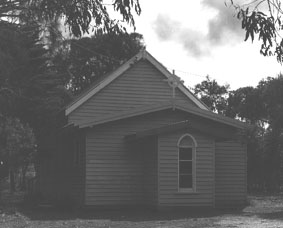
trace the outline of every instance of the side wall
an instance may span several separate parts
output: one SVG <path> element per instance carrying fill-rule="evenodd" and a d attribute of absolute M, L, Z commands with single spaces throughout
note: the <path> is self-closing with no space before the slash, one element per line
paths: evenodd
<path fill-rule="evenodd" d="M 160 135 L 158 143 L 158 153 L 159 175 L 159 207 L 176 206 L 199 206 L 214 207 L 214 139 L 203 135 L 195 131 L 189 129 L 186 131 L 176 132 L 172 134 Z M 193 193 L 178 192 L 178 150 L 177 143 L 180 137 L 186 133 L 190 133 L 196 140 L 198 145 L 196 149 L 196 191 Z"/>
<path fill-rule="evenodd" d="M 216 207 L 238 207 L 242 206 L 246 203 L 247 189 L 247 156 L 246 145 L 240 142 L 235 142 L 230 141 L 228 142 L 216 142 L 216 150 L 215 162 L 216 171 L 215 169 L 216 179 L 216 190 L 215 194 L 216 202 Z"/>

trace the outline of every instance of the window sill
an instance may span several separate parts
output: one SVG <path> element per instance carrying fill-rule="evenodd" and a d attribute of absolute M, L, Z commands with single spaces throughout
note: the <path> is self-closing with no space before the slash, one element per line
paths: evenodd
<path fill-rule="evenodd" d="M 182 195 L 181 194 L 191 195 L 195 194 L 199 194 L 201 193 L 191 190 L 186 190 L 188 191 L 183 190 L 181 191 L 175 192 L 175 194 L 180 195 L 178 194 Z"/>

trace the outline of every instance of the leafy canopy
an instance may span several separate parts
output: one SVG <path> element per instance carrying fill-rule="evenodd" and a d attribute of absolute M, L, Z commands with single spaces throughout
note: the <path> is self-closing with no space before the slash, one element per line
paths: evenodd
<path fill-rule="evenodd" d="M 229 85 L 219 85 L 215 79 L 211 79 L 208 75 L 205 80 L 195 86 L 194 90 L 194 94 L 198 96 L 212 111 L 222 114 L 224 114 L 226 109 L 227 103 L 227 99 L 229 87 Z"/>
<path fill-rule="evenodd" d="M 248 185 L 249 189 L 266 190 L 272 191 L 280 189 L 280 173 L 281 168 L 280 164 L 283 145 L 283 76 L 281 75 L 274 78 L 269 77 L 260 81 L 256 87 L 243 87 L 233 91 L 229 91 L 227 87 L 219 85 L 215 80 L 211 80 L 208 76 L 203 82 L 195 86 L 195 92 L 201 99 L 208 106 L 215 112 L 221 113 L 232 118 L 240 119 L 252 125 L 247 134 L 248 167 Z"/>
<path fill-rule="evenodd" d="M 19 22 L 23 23 L 39 22 L 44 26 L 55 21 L 59 21 L 66 25 L 74 36 L 79 37 L 91 30 L 101 33 L 112 33 L 110 32 L 118 33 L 125 30 L 125 23 L 135 28 L 134 12 L 135 13 L 140 16 L 141 10 L 139 0 L 112 0 L 108 1 L 104 0 L 79 0 L 81 1 L 73 0 L 0 0 L 0 20 L 7 20 L 7 18 L 11 18 L 15 19 Z M 121 17 L 120 19 L 116 19 L 117 15 Z"/>
<path fill-rule="evenodd" d="M 60 69 L 62 74 L 67 73 L 68 88 L 74 95 L 78 94 L 92 83 L 96 81 L 101 80 L 104 75 L 112 71 L 140 51 L 144 46 L 142 34 L 134 33 L 129 34 L 125 33 L 115 34 L 110 34 L 97 34 L 96 36 L 70 40 L 65 42 L 65 49 L 62 49 L 54 59 L 54 63 L 57 69 Z"/>
<path fill-rule="evenodd" d="M 35 136 L 32 130 L 28 124 L 23 124 L 18 118 L 6 117 L 1 116 L 0 121 L 0 169 L 3 173 L 0 176 L 1 179 L 8 175 L 8 169 L 16 169 L 26 165 L 33 161 L 36 153 L 36 143 Z"/>
<path fill-rule="evenodd" d="M 64 87 L 65 81 L 58 73 L 57 69 L 51 64 L 48 52 L 40 42 L 39 38 L 40 30 L 37 25 L 26 25 L 18 27 L 16 25 L 0 22 L 0 60 L 1 64 L 0 85 L 0 113 L 5 116 L 19 118 L 22 122 L 27 123 L 33 128 L 38 137 L 52 127 L 56 114 L 69 98 L 66 90 Z"/>
<path fill-rule="evenodd" d="M 283 20 L 282 21 L 283 12 L 281 4 L 281 1 L 275 0 L 259 0 L 249 1 L 245 4 L 237 4 L 230 0 L 231 3 L 237 12 L 237 18 L 242 21 L 242 28 L 246 31 L 245 41 L 249 39 L 254 40 L 256 36 L 257 36 L 261 43 L 260 53 L 265 56 L 276 56 L 278 62 L 281 63 L 283 62 Z"/>

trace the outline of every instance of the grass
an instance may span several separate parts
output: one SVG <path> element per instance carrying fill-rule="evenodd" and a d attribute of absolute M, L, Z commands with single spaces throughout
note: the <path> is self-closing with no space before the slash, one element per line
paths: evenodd
<path fill-rule="evenodd" d="M 107 211 L 87 210 L 89 211 L 71 210 L 67 210 L 51 208 L 42 208 L 18 206 L 14 203 L 10 204 L 0 207 L 0 227 L 3 228 L 83 228 L 91 227 L 100 228 L 140 228 L 148 227 L 153 228 L 186 228 L 194 227 L 196 228 L 205 227 L 230 228 L 269 227 L 267 228 L 283 227 L 283 196 L 279 195 L 269 196 L 264 195 L 260 196 L 249 196 L 250 205 L 240 211 L 203 211 L 193 212 L 191 211 L 157 212 L 146 210 L 130 210 L 116 211 L 118 210 Z"/>

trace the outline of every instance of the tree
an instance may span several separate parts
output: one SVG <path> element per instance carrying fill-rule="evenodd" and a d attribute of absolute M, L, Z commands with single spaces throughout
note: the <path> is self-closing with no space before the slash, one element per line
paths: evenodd
<path fill-rule="evenodd" d="M 101 34 L 91 37 L 92 38 L 87 37 L 79 39 L 74 39 L 67 42 L 66 48 L 61 50 L 58 55 L 54 58 L 54 62 L 57 68 L 60 68 L 62 74 L 68 72 L 69 79 L 68 88 L 74 95 L 78 94 L 92 83 L 95 81 L 101 80 L 101 77 L 115 69 L 130 58 L 139 52 L 144 47 L 142 35 L 136 33 L 128 34 L 124 33 L 116 34 Z"/>
<path fill-rule="evenodd" d="M 266 111 L 264 106 L 262 94 L 260 89 L 249 86 L 247 87 L 243 87 L 233 91 L 230 91 L 229 96 L 227 102 L 228 103 L 227 108 L 226 115 L 233 118 L 238 118 L 244 121 L 255 125 L 262 126 L 266 120 Z"/>
<path fill-rule="evenodd" d="M 0 143 L 4 151 L 0 156 L 4 162 L 6 171 L 9 164 L 10 177 L 13 178 L 13 173 L 19 169 L 22 171 L 24 179 L 28 163 L 35 160 L 31 153 L 31 149 L 26 147 L 22 148 L 25 139 L 24 136 L 31 136 L 36 138 L 36 144 L 41 145 L 41 141 L 56 128 L 56 116 L 58 112 L 70 97 L 67 92 L 64 86 L 66 83 L 57 70 L 51 63 L 49 52 L 40 41 L 40 30 L 37 25 L 24 25 L 18 26 L 11 23 L 0 22 L 0 61 L 1 65 L 0 74 L 0 114 L 4 119 L 3 135 L 6 135 Z M 11 190 L 14 189 L 13 179 L 11 181 L 12 185 Z"/>
<path fill-rule="evenodd" d="M 122 23 L 125 22 L 135 28 L 135 24 L 133 12 L 140 16 L 141 10 L 139 0 L 114 0 L 110 3 L 102 0 L 82 0 L 78 1 L 68 0 L 0 0 L 0 20 L 6 20 L 10 18 L 14 19 L 18 22 L 30 23 L 39 22 L 45 26 L 55 21 L 59 21 L 69 27 L 70 31 L 74 36 L 79 37 L 83 34 L 87 33 L 91 30 L 101 33 L 109 33 L 113 32 L 118 33 L 126 30 Z M 113 10 L 116 14 L 121 15 L 121 19 L 112 18 L 108 12 Z"/>
<path fill-rule="evenodd" d="M 14 175 L 15 171 L 20 170 L 20 168 L 22 172 L 23 182 L 25 182 L 25 173 L 28 166 L 33 160 L 36 152 L 35 148 L 36 144 L 35 137 L 33 132 L 29 125 L 21 123 L 19 119 L 15 118 L 7 117 L 9 118 L 1 118 L 0 129 L 0 135 L 1 145 L 0 156 L 4 171 L 9 170 L 10 182 L 10 188 L 11 192 L 15 192 L 15 186 Z M 1 177 L 5 177 L 4 175 Z"/>
<path fill-rule="evenodd" d="M 36 133 L 45 133 L 52 125 L 56 114 L 69 98 L 66 90 L 63 86 L 67 83 L 58 73 L 56 68 L 51 64 L 48 52 L 40 42 L 39 37 L 40 32 L 37 25 L 28 25 L 17 28 L 13 25 L 0 23 L 0 38 L 2 41 L 0 45 L 0 60 L 2 67 L 0 77 L 0 97 L 1 113 L 6 116 L 11 116 L 19 118 L 24 122 L 29 123 Z"/>
<path fill-rule="evenodd" d="M 249 39 L 254 40 L 255 36 L 257 36 L 261 43 L 260 53 L 265 56 L 275 55 L 278 62 L 283 63 L 283 39 L 281 36 L 283 30 L 282 21 L 283 10 L 281 5 L 281 1 L 275 0 L 259 0 L 251 1 L 248 3 L 240 5 L 233 2 L 233 0 L 229 0 L 235 9 L 237 13 L 237 18 L 241 20 L 242 24 L 242 28 L 246 31 L 245 41 Z"/>
<path fill-rule="evenodd" d="M 265 166 L 264 153 L 264 141 L 265 129 L 259 126 L 255 125 L 253 127 L 248 129 L 247 134 L 247 177 L 248 187 L 249 191 L 261 191 L 266 190 L 265 187 L 265 178 L 267 173 L 270 173 L 265 171 L 267 171 L 267 170 Z"/>
<path fill-rule="evenodd" d="M 282 177 L 283 148 L 283 75 L 273 78 L 269 77 L 260 81 L 256 87 L 243 87 L 233 91 L 227 91 L 214 80 L 208 79 L 195 86 L 195 92 L 201 99 L 204 102 L 215 111 L 219 112 L 217 108 L 220 107 L 220 112 L 227 116 L 245 121 L 251 125 L 247 133 L 248 183 L 249 190 L 257 190 L 278 191 L 280 186 L 280 181 Z"/>
<path fill-rule="evenodd" d="M 3 152 L 0 157 L 1 163 L 1 170 L 7 170 L 5 164 L 9 164 L 9 169 L 13 171 L 19 162 L 19 156 L 21 163 L 30 159 L 29 153 L 25 153 L 26 150 L 18 150 L 18 145 L 24 140 L 23 135 L 28 136 L 31 128 L 39 148 L 43 140 L 47 135 L 52 133 L 56 127 L 56 116 L 58 112 L 69 99 L 70 101 L 70 96 L 65 87 L 68 83 L 70 79 L 68 72 L 64 71 L 50 59 L 54 56 L 47 44 L 57 35 L 58 30 L 54 32 L 53 24 L 61 25 L 63 22 L 69 27 L 71 34 L 77 37 L 89 32 L 92 25 L 97 34 L 105 33 L 118 34 L 125 30 L 122 25 L 121 20 L 112 19 L 109 15 L 107 7 L 102 0 L 84 0 L 80 1 L 52 0 L 0 0 L 0 62 L 1 66 L 0 71 L 0 114 L 6 121 L 2 132 L 5 137 L 0 143 Z M 135 11 L 138 15 L 141 12 L 138 0 L 116 0 L 110 5 L 122 16 L 124 21 L 135 27 L 134 20 L 132 12 Z M 46 36 L 45 27 L 48 27 L 49 37 L 46 43 Z M 13 143 L 7 144 L 7 138 Z M 8 137 L 11 134 L 18 137 Z M 15 157 L 10 155 L 15 153 Z M 8 162 L 5 162 L 8 156 Z"/>
<path fill-rule="evenodd" d="M 269 174 L 266 178 L 268 185 L 272 191 L 278 190 L 280 186 L 280 179 L 283 174 L 281 171 L 281 166 L 283 149 L 282 144 L 283 146 L 283 114 L 283 76 L 279 75 L 278 77 L 274 78 L 268 78 L 260 82 L 258 86 L 261 90 L 266 110 L 266 117 L 268 120 L 268 126 L 266 130 L 265 141 L 265 164 Z"/>
<path fill-rule="evenodd" d="M 279 77 L 271 78 L 273 77 L 268 77 L 267 79 L 260 81 L 258 87 L 261 91 L 266 110 L 266 118 L 270 121 L 268 121 L 270 126 L 274 129 L 277 129 L 282 128 L 283 131 L 283 115 L 282 117 L 283 109 L 283 75 L 281 74 L 277 76 Z"/>
<path fill-rule="evenodd" d="M 266 109 L 264 103 L 261 88 L 256 87 L 247 86 L 249 87 L 243 87 L 233 91 L 230 91 L 227 101 L 227 107 L 225 115 L 234 118 L 239 119 L 248 123 L 252 125 L 247 132 L 247 160 L 248 182 L 248 189 L 251 191 L 255 190 L 261 191 L 266 187 L 264 187 L 266 179 L 265 178 L 265 173 L 270 173 L 270 171 L 266 168 L 264 160 L 265 151 L 264 150 L 264 138 L 266 133 L 264 128 L 267 122 L 266 115 Z"/>
<path fill-rule="evenodd" d="M 194 90 L 194 94 L 200 97 L 201 101 L 202 101 L 213 111 L 224 115 L 227 107 L 227 100 L 229 85 L 220 86 L 214 79 L 212 80 L 208 75 L 205 80 L 195 86 Z"/>
<path fill-rule="evenodd" d="M 80 36 L 84 33 L 88 33 L 92 22 L 94 24 L 92 30 L 105 33 L 118 32 L 125 30 L 125 27 L 121 26 L 121 21 L 124 21 L 129 24 L 135 28 L 135 23 L 133 15 L 133 11 L 139 15 L 141 11 L 139 0 L 115 0 L 110 3 L 106 3 L 102 0 L 83 0 L 79 1 L 59 0 L 40 0 L 36 1 L 32 1 L 30 8 L 37 13 L 34 15 L 38 16 L 46 21 L 51 21 L 59 17 L 64 20 L 65 24 L 69 27 L 72 33 L 76 36 Z M 115 19 L 110 17 L 109 12 L 109 7 L 112 7 L 115 12 L 122 16 L 121 20 Z"/>

